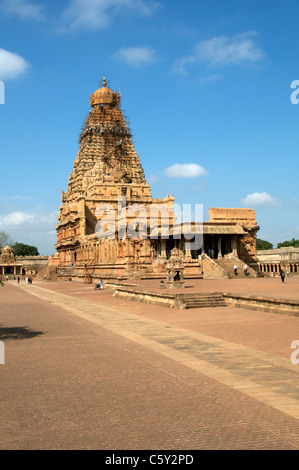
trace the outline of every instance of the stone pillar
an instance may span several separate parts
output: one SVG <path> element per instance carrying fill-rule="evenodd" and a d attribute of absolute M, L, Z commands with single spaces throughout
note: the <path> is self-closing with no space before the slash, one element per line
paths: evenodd
<path fill-rule="evenodd" d="M 201 253 L 204 254 L 205 253 L 204 240 L 204 236 L 203 234 L 202 241 L 202 246 Z"/>
<path fill-rule="evenodd" d="M 218 235 L 218 259 L 222 259 L 223 256 L 222 255 L 221 244 L 222 240 L 222 236 L 220 235 Z"/>
<path fill-rule="evenodd" d="M 167 259 L 166 258 L 166 241 L 165 239 L 161 239 L 160 241 L 161 245 L 161 258 Z"/>
<path fill-rule="evenodd" d="M 190 249 L 186 249 L 185 252 L 185 260 L 188 261 L 192 260 L 191 250 Z"/>
<path fill-rule="evenodd" d="M 237 237 L 234 235 L 232 238 L 232 253 L 234 256 L 238 256 L 237 243 Z"/>

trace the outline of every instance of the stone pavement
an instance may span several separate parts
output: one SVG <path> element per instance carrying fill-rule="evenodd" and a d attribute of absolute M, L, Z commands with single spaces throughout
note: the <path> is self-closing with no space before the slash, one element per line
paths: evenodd
<path fill-rule="evenodd" d="M 0 291 L 0 339 L 5 343 L 5 365 L 0 365 L 1 397 L 0 449 L 173 449 L 178 450 L 201 449 L 299 449 L 299 365 L 292 365 L 290 344 L 294 340 L 299 340 L 299 317 L 234 308 L 180 310 L 137 303 L 114 298 L 111 291 L 95 291 L 93 287 L 76 282 L 44 283 L 31 285 L 7 283 Z M 270 288 L 269 279 L 254 279 L 254 285 L 249 286 L 247 280 L 228 280 L 229 291 L 252 290 L 277 294 L 277 289 L 285 288 L 285 296 L 296 298 L 299 284 L 297 279 L 290 279 L 287 285 Z M 214 281 L 215 290 L 224 291 L 221 281 Z M 200 288 L 207 289 L 207 285 L 200 284 Z"/>

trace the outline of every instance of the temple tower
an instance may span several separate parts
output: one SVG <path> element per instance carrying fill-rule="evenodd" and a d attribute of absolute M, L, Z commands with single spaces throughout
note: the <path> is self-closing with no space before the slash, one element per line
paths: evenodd
<path fill-rule="evenodd" d="M 153 274 L 166 275 L 166 263 L 174 248 L 184 262 L 184 276 L 227 277 L 230 268 L 229 263 L 235 263 L 239 256 L 244 262 L 254 267 L 256 263 L 256 233 L 259 228 L 256 222 L 254 210 L 231 208 L 214 208 L 209 211 L 209 222 L 190 225 L 190 233 L 185 233 L 184 224 L 177 222 L 174 213 L 174 199 L 172 195 L 159 199 L 152 198 L 150 186 L 146 180 L 142 166 L 133 144 L 131 131 L 120 108 L 120 94 L 111 90 L 103 78 L 102 86 L 89 96 L 91 108 L 83 126 L 79 141 L 79 150 L 70 175 L 67 190 L 61 194 L 62 203 L 58 215 L 56 252 L 55 256 L 49 258 L 49 266 L 58 267 L 60 272 L 70 273 L 67 276 L 80 276 L 87 280 L 123 276 L 131 277 L 146 273 L 153 278 Z M 191 248 L 189 242 L 197 229 L 201 235 L 202 245 Z M 155 210 L 158 215 L 153 221 L 152 215 Z M 169 230 L 165 236 L 165 227 Z"/>
<path fill-rule="evenodd" d="M 103 86 L 94 92 L 90 97 L 90 104 L 91 108 L 80 135 L 80 147 L 69 180 L 67 191 L 62 193 L 62 204 L 58 214 L 56 254 L 52 261 L 61 266 L 73 264 L 79 265 L 100 266 L 112 273 L 122 273 L 128 264 L 151 264 L 151 247 L 150 240 L 130 240 L 126 237 L 118 237 L 119 220 L 116 216 L 115 225 L 116 237 L 100 240 L 95 232 L 103 214 L 99 214 L 98 208 L 108 203 L 119 216 L 119 203 L 124 200 L 125 208 L 138 204 L 146 208 L 146 218 L 149 218 L 150 206 L 154 201 L 165 203 L 169 206 L 173 205 L 174 198 L 168 196 L 164 199 L 158 200 L 152 199 L 150 186 L 146 180 L 142 166 L 133 144 L 131 131 L 120 108 L 120 94 L 112 91 L 103 78 Z M 127 223 L 131 222 L 129 216 Z"/>

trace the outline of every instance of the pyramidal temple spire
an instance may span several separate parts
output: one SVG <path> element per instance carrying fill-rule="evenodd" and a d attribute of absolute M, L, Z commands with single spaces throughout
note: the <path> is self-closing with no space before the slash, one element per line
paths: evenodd
<path fill-rule="evenodd" d="M 168 195 L 163 198 L 153 198 L 138 156 L 134 147 L 131 133 L 120 107 L 120 94 L 109 87 L 105 76 L 99 87 L 90 97 L 91 110 L 85 121 L 80 138 L 80 146 L 69 180 L 67 191 L 61 193 L 62 203 L 58 214 L 56 253 L 49 261 L 49 266 L 55 267 L 55 272 L 70 278 L 75 276 L 89 282 L 103 278 L 127 278 L 144 275 L 152 279 L 162 276 L 171 283 L 180 282 L 184 260 L 185 274 L 202 278 L 205 270 L 209 279 L 213 272 L 219 277 L 219 267 L 209 256 L 213 251 L 212 258 L 219 259 L 233 255 L 232 262 L 239 253 L 246 263 L 255 263 L 257 225 L 255 219 L 254 211 L 247 209 L 212 208 L 209 213 L 210 222 L 204 226 L 193 222 L 194 227 L 200 226 L 200 238 L 194 235 L 195 241 L 199 242 L 203 239 L 205 243 L 194 246 L 190 238 L 195 233 L 191 225 L 184 233 L 185 225 L 177 222 L 175 215 L 174 197 Z M 171 262 L 166 262 L 170 255 Z"/>
<path fill-rule="evenodd" d="M 132 141 L 132 136 L 120 107 L 120 94 L 111 90 L 107 85 L 105 76 L 101 87 L 90 95 L 91 110 L 84 124 L 80 137 L 80 146 L 77 158 L 74 163 L 74 167 L 69 179 L 69 184 L 67 194 L 73 200 L 81 197 L 86 193 L 94 193 L 94 185 L 117 184 L 146 184 L 145 176 L 138 156 Z"/>

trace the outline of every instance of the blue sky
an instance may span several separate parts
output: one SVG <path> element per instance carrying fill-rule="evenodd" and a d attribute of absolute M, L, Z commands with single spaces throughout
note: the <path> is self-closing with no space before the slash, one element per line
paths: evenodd
<path fill-rule="evenodd" d="M 0 115 L 1 188 L 0 193 L 0 231 L 7 231 L 15 241 L 32 244 L 38 247 L 41 254 L 53 254 L 56 240 L 55 228 L 62 190 L 67 190 L 68 178 L 78 151 L 78 138 L 83 121 L 89 111 L 89 99 L 104 75 L 112 89 L 121 92 L 123 111 L 128 117 L 134 137 L 134 144 L 152 188 L 153 198 L 173 194 L 177 204 L 203 204 L 205 222 L 210 207 L 249 207 L 255 209 L 260 230 L 257 236 L 273 243 L 299 237 L 298 144 L 299 105 L 294 81 L 299 80 L 299 59 L 298 0 L 165 0 L 0 0 L 0 78 L 5 89 L 0 89 Z"/>

